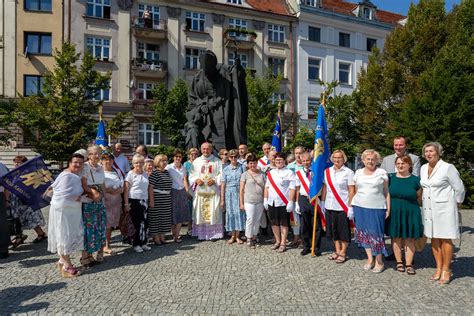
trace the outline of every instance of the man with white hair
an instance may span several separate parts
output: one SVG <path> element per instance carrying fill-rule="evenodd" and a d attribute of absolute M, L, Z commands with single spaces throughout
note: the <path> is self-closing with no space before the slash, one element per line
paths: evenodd
<path fill-rule="evenodd" d="M 114 162 L 113 166 L 116 171 L 124 178 L 125 178 L 127 174 L 130 170 L 130 164 L 128 160 L 124 155 L 122 152 L 122 147 L 121 143 L 116 143 L 114 147 Z"/>
<path fill-rule="evenodd" d="M 269 154 L 271 150 L 271 146 L 272 147 L 270 143 L 267 142 L 263 144 L 262 148 L 264 155 L 264 156 L 259 159 L 258 162 L 258 167 L 261 171 L 265 172 L 270 164 Z"/>
<path fill-rule="evenodd" d="M 191 187 L 194 188 L 193 213 L 193 227 L 192 234 L 200 240 L 215 240 L 223 238 L 224 233 L 223 226 L 223 219 L 220 207 L 220 193 L 219 184 L 221 172 L 221 160 L 212 154 L 213 147 L 211 143 L 206 142 L 201 145 L 201 151 L 202 155 L 194 160 L 190 171 L 189 180 Z"/>

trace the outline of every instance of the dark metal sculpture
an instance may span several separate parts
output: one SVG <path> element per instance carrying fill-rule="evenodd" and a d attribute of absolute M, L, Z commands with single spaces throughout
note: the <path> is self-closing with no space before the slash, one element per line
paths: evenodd
<path fill-rule="evenodd" d="M 248 113 L 248 97 L 245 79 L 245 71 L 241 65 L 239 59 L 235 59 L 235 63 L 231 66 L 217 63 L 217 57 L 212 51 L 206 50 L 199 58 L 201 68 L 194 78 L 189 93 L 189 107 L 186 114 L 187 122 L 185 126 L 186 132 L 186 148 L 198 147 L 204 142 L 212 142 L 216 150 L 223 148 L 231 149 L 247 143 L 247 134 L 246 129 Z"/>

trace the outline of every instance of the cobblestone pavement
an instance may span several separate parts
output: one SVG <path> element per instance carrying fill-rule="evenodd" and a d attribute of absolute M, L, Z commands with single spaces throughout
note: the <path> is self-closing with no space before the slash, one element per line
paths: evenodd
<path fill-rule="evenodd" d="M 350 259 L 344 264 L 336 264 L 328 260 L 326 254 L 321 257 L 299 256 L 299 249 L 291 249 L 281 255 L 271 250 L 269 242 L 253 251 L 244 245 L 227 245 L 224 241 L 210 242 L 201 242 L 185 237 L 181 244 L 171 243 L 165 246 L 155 246 L 148 252 L 137 254 L 119 242 L 119 236 L 114 237 L 114 247 L 118 254 L 105 260 L 101 265 L 86 270 L 82 276 L 74 279 L 63 279 L 55 268 L 56 255 L 46 252 L 46 243 L 37 244 L 27 243 L 12 252 L 8 259 L 0 261 L 0 315 L 13 313 L 44 314 L 56 313 L 89 314 L 256 314 L 413 314 L 460 314 L 465 315 L 474 313 L 474 211 L 463 211 L 463 226 L 462 248 L 457 248 L 453 265 L 454 280 L 447 286 L 441 286 L 428 280 L 434 270 L 434 262 L 428 244 L 423 253 L 416 255 L 417 275 L 411 276 L 394 271 L 394 262 L 386 263 L 387 268 L 381 275 L 362 270 L 365 261 L 363 251 L 351 244 L 349 251 Z M 321 250 L 327 253 L 332 249 L 325 239 Z M 29 241 L 33 240 L 33 232 L 29 232 Z M 77 255 L 73 260 L 78 264 Z"/>

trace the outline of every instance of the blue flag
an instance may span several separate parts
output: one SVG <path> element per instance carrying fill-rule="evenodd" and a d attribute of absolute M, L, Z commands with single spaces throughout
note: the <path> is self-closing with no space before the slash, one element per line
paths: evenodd
<path fill-rule="evenodd" d="M 281 124 L 280 113 L 278 113 L 278 114 L 274 131 L 272 141 L 272 148 L 277 152 L 281 152 L 282 148 L 281 137 Z"/>
<path fill-rule="evenodd" d="M 315 133 L 314 153 L 313 160 L 311 166 L 312 176 L 310 190 L 310 198 L 312 202 L 313 202 L 320 192 L 322 187 L 324 176 L 324 170 L 332 165 L 330 158 L 330 150 L 329 146 L 327 125 L 326 123 L 324 109 L 322 105 L 319 106 L 317 120 L 317 125 Z"/>
<path fill-rule="evenodd" d="M 101 119 L 100 119 L 97 130 L 97 134 L 95 142 L 95 144 L 100 146 L 104 151 L 105 147 L 108 147 L 108 139 L 106 133 L 105 124 L 103 120 Z"/>
<path fill-rule="evenodd" d="M 1 183 L 6 189 L 20 198 L 23 203 L 30 206 L 34 211 L 49 205 L 49 202 L 43 199 L 42 196 L 45 191 L 53 182 L 53 178 L 51 173 L 44 162 L 42 156 L 37 156 L 9 172 L 2 177 L 1 178 Z"/>

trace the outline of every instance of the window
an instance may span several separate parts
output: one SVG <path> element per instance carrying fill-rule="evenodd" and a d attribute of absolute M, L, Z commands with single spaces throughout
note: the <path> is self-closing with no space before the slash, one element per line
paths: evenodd
<path fill-rule="evenodd" d="M 308 80 L 320 80 L 321 78 L 321 60 L 319 59 L 308 58 Z"/>
<path fill-rule="evenodd" d="M 109 19 L 110 19 L 110 1 L 112 0 L 87 0 L 87 16 L 100 18 Z"/>
<path fill-rule="evenodd" d="M 186 53 L 185 68 L 188 69 L 198 69 L 199 67 L 199 57 L 202 51 L 201 49 L 190 48 L 186 48 Z"/>
<path fill-rule="evenodd" d="M 230 52 L 228 58 L 228 64 L 230 65 L 234 65 L 235 58 L 240 58 L 241 64 L 243 68 L 247 68 L 248 57 L 247 54 L 243 54 L 235 53 Z"/>
<path fill-rule="evenodd" d="M 362 17 L 366 19 L 372 20 L 373 16 L 372 11 L 370 8 L 363 8 L 363 10 Z"/>
<path fill-rule="evenodd" d="M 160 10 L 158 6 L 154 6 L 142 4 L 138 4 L 138 25 L 142 27 L 157 29 L 159 28 L 160 18 Z"/>
<path fill-rule="evenodd" d="M 308 29 L 308 40 L 317 42 L 321 42 L 321 29 L 316 27 L 309 26 Z"/>
<path fill-rule="evenodd" d="M 320 104 L 319 98 L 309 97 L 308 96 L 307 103 L 308 108 L 307 111 L 308 115 L 308 119 L 315 119 L 317 116 L 318 109 Z"/>
<path fill-rule="evenodd" d="M 227 0 L 227 3 L 234 4 L 242 5 L 240 4 L 242 4 L 242 0 Z"/>
<path fill-rule="evenodd" d="M 284 42 L 285 38 L 285 26 L 268 24 L 268 40 L 274 42 Z"/>
<path fill-rule="evenodd" d="M 153 100 L 153 89 L 155 88 L 155 84 L 149 83 L 139 82 L 138 85 L 139 90 L 140 88 L 140 92 L 139 99 L 146 100 Z"/>
<path fill-rule="evenodd" d="M 24 78 L 24 96 L 30 96 L 37 95 L 43 92 L 44 77 L 36 75 L 25 75 Z"/>
<path fill-rule="evenodd" d="M 52 38 L 51 33 L 39 33 L 25 32 L 25 47 L 24 51 L 28 54 L 35 54 L 52 55 Z"/>
<path fill-rule="evenodd" d="M 138 42 L 138 57 L 144 61 L 142 62 L 158 62 L 160 59 L 160 49 L 159 45 L 155 44 L 145 43 L 141 42 Z"/>
<path fill-rule="evenodd" d="M 376 39 L 368 38 L 367 39 L 367 51 L 372 51 L 372 48 L 377 46 L 377 41 Z"/>
<path fill-rule="evenodd" d="M 160 144 L 160 131 L 154 131 L 153 126 L 152 124 L 140 123 L 139 124 L 138 128 L 139 136 L 139 140 L 138 140 L 140 145 L 151 145 L 151 146 Z"/>
<path fill-rule="evenodd" d="M 25 4 L 24 6 L 25 10 L 36 11 L 52 12 L 52 0 L 25 0 Z"/>
<path fill-rule="evenodd" d="M 272 74 L 276 76 L 281 73 L 284 77 L 284 73 L 285 59 L 269 57 L 268 60 L 269 67 L 272 71 Z"/>
<path fill-rule="evenodd" d="M 108 61 L 110 58 L 110 40 L 108 39 L 93 37 L 87 37 L 87 48 L 92 55 L 96 60 Z"/>
<path fill-rule="evenodd" d="M 246 20 L 231 18 L 229 20 L 229 24 L 230 28 L 241 29 L 246 30 L 247 28 L 247 22 Z M 239 39 L 245 39 L 248 37 L 244 34 L 242 34 L 238 36 L 237 35 L 235 32 L 229 32 L 228 35 L 233 37 L 237 37 Z"/>
<path fill-rule="evenodd" d="M 186 30 L 188 30 L 204 32 L 205 16 L 206 15 L 202 13 L 192 12 L 187 11 L 189 12 L 186 12 Z"/>
<path fill-rule="evenodd" d="M 315 7 L 319 6 L 318 5 L 318 0 L 301 0 L 301 3 L 307 5 Z"/>
<path fill-rule="evenodd" d="M 339 35 L 339 46 L 346 47 L 350 47 L 350 34 L 340 32 Z"/>
<path fill-rule="evenodd" d="M 92 93 L 88 93 L 88 99 L 92 101 L 110 101 L 110 85 L 109 87 L 105 89 L 101 89 L 97 91 L 95 95 L 92 95 Z M 109 85 L 108 83 L 107 85 Z"/>
<path fill-rule="evenodd" d="M 286 99 L 286 97 L 285 93 L 272 93 L 271 99 L 271 103 L 274 105 L 279 103 L 281 100 L 281 104 L 284 104 Z"/>
<path fill-rule="evenodd" d="M 350 85 L 351 85 L 351 64 L 345 63 L 339 63 L 339 81 L 341 84 Z"/>

